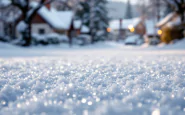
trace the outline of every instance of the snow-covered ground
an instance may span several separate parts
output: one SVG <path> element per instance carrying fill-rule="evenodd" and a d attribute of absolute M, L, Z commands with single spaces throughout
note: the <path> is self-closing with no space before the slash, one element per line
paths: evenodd
<path fill-rule="evenodd" d="M 147 48 L 139 47 L 125 46 L 115 43 L 108 42 L 106 43 L 100 43 L 93 46 L 88 46 L 81 48 L 76 46 L 71 49 L 66 46 L 31 48 L 26 48 L 24 49 L 11 46 L 7 44 L 0 44 L 0 115 L 72 115 L 151 115 L 184 115 L 185 113 L 185 48 L 173 45 L 155 48 L 151 47 Z"/>

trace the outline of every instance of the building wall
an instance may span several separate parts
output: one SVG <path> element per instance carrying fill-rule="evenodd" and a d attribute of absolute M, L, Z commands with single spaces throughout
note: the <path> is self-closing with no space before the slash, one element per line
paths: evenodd
<path fill-rule="evenodd" d="M 40 15 L 36 14 L 36 17 L 35 15 L 32 21 L 32 33 L 35 34 L 39 34 L 39 30 L 42 29 L 44 30 L 44 34 L 49 34 L 53 32 L 53 30 L 49 25 Z"/>
<path fill-rule="evenodd" d="M 36 14 L 36 17 L 35 15 L 32 21 L 32 31 L 31 29 L 33 35 L 34 34 L 40 34 L 40 31 L 41 29 L 44 30 L 44 33 L 41 34 L 48 34 L 55 33 L 68 35 L 68 31 L 70 30 L 58 30 L 51 27 L 40 15 Z M 17 30 L 16 32 L 16 36 L 19 37 L 21 36 L 21 32 L 20 34 Z"/>
<path fill-rule="evenodd" d="M 145 26 L 142 22 L 140 23 L 136 26 L 136 34 L 143 35 L 146 33 L 146 27 Z"/>
<path fill-rule="evenodd" d="M 32 24 L 32 33 L 35 34 L 39 34 L 39 30 L 42 29 L 44 29 L 45 33 L 44 31 L 44 34 L 48 34 L 53 33 L 53 29 L 47 24 L 43 23 L 44 24 Z"/>
<path fill-rule="evenodd" d="M 42 29 L 44 30 L 44 34 L 49 34 L 53 33 L 53 29 L 47 24 L 43 23 L 44 24 L 32 24 L 32 31 L 31 29 L 33 35 L 34 34 L 39 34 L 39 30 Z M 17 30 L 16 33 L 16 35 L 18 38 L 21 37 L 21 32 L 20 34 Z"/>
<path fill-rule="evenodd" d="M 68 35 L 68 31 L 66 30 L 56 30 L 55 28 L 54 32 L 56 33 Z"/>

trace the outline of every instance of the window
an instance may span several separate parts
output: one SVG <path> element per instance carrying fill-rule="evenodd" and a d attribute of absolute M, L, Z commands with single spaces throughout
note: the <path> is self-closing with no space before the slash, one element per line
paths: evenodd
<path fill-rule="evenodd" d="M 40 30 L 39 28 L 39 34 L 45 34 L 45 30 L 41 28 Z"/>

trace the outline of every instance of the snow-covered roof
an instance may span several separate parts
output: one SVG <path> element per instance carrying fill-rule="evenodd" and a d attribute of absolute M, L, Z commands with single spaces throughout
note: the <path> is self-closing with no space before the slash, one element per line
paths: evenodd
<path fill-rule="evenodd" d="M 175 13 L 174 12 L 169 14 L 155 25 L 158 27 L 160 27 L 164 25 L 170 21 L 173 17 Z"/>
<path fill-rule="evenodd" d="M 123 19 L 122 22 L 122 29 L 128 29 L 129 26 L 135 27 L 141 22 L 141 18 L 134 18 L 132 19 Z M 114 20 L 110 21 L 110 25 L 109 23 L 111 29 L 116 30 L 114 29 L 119 29 L 120 27 L 120 20 Z"/>
<path fill-rule="evenodd" d="M 90 31 L 89 27 L 88 27 L 85 25 L 84 24 L 81 28 L 81 32 L 84 33 L 89 33 Z"/>
<path fill-rule="evenodd" d="M 75 29 L 80 29 L 82 24 L 82 21 L 80 20 L 75 20 L 73 23 Z"/>
<path fill-rule="evenodd" d="M 43 6 L 38 12 L 39 15 L 53 27 L 53 28 L 58 29 L 69 29 L 72 22 L 73 17 L 74 15 L 73 11 L 58 11 L 55 9 L 50 9 L 50 11 L 47 7 Z M 35 7 L 37 6 L 37 3 L 36 2 L 32 2 L 32 6 Z"/>
<path fill-rule="evenodd" d="M 181 16 L 174 12 L 173 12 L 168 15 L 163 19 L 156 24 L 157 27 L 161 27 L 165 25 L 169 27 L 172 27 L 177 26 L 181 24 L 182 24 L 181 17 Z M 185 22 L 185 21 L 183 22 L 184 24 Z"/>

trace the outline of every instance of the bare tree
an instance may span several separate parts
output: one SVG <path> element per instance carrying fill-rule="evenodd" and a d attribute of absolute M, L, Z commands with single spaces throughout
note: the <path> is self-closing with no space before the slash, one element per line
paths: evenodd
<path fill-rule="evenodd" d="M 39 9 L 43 6 L 47 4 L 48 4 L 54 0 L 39 0 L 38 4 L 34 7 L 30 7 L 31 5 L 30 6 L 31 1 L 27 0 L 11 0 L 12 5 L 17 6 L 15 7 L 19 8 L 22 13 L 22 18 L 24 24 L 25 24 L 24 28 L 25 26 L 23 33 L 22 31 L 22 35 L 24 42 L 22 45 L 25 46 L 30 46 L 31 42 L 31 22 L 34 17 Z"/>
<path fill-rule="evenodd" d="M 175 11 L 181 16 L 181 21 L 183 22 L 185 20 L 184 16 L 185 8 L 185 0 L 163 0 L 165 3 L 170 5 L 173 9 Z"/>
<path fill-rule="evenodd" d="M 53 6 L 59 10 L 74 10 L 74 12 L 77 7 L 80 0 L 56 0 L 52 3 L 53 5 Z"/>

